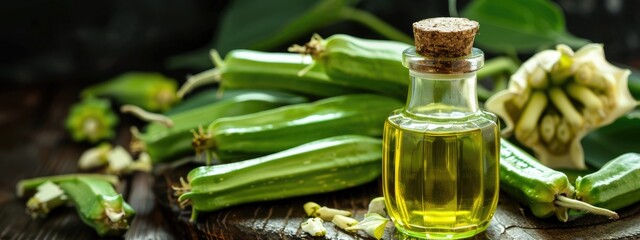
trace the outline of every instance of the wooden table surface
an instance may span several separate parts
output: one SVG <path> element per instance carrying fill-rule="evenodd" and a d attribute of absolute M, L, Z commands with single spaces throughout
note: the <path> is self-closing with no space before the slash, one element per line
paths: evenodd
<path fill-rule="evenodd" d="M 92 145 L 73 143 L 62 126 L 70 105 L 77 101 L 78 88 L 46 86 L 36 88 L 6 89 L 0 91 L 0 130 L 2 134 L 0 141 L 0 239 L 98 239 L 93 229 L 84 225 L 71 207 L 54 210 L 47 219 L 33 220 L 25 212 L 25 199 L 19 199 L 15 194 L 15 185 L 20 179 L 77 172 L 77 160 L 80 154 Z M 357 218 L 362 218 L 369 200 L 380 195 L 379 182 L 334 193 L 302 197 L 262 203 L 247 204 L 211 213 L 201 214 L 196 224 L 188 223 L 189 209 L 179 209 L 168 187 L 193 166 L 185 165 L 170 171 L 157 169 L 156 174 L 138 173 L 124 178 L 118 189 L 137 212 L 129 231 L 124 235 L 124 239 L 324 239 L 309 237 L 300 230 L 299 225 L 305 219 L 302 204 L 307 201 L 315 201 L 326 206 L 351 210 Z M 640 203 L 618 211 L 622 219 L 613 221 L 597 216 L 588 216 L 569 223 L 561 223 L 553 218 L 537 219 L 526 209 L 502 193 L 498 210 L 488 230 L 471 239 L 640 239 Z M 361 234 L 351 234 L 338 230 L 330 223 L 324 223 L 328 230 L 327 239 L 373 239 Z M 133 118 L 123 116 L 121 122 L 118 137 L 114 142 L 126 146 L 129 141 L 128 124 L 137 123 Z M 384 239 L 401 239 L 389 224 Z"/>

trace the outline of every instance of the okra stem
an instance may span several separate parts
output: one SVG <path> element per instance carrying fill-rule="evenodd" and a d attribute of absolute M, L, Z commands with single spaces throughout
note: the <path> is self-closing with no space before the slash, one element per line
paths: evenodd
<path fill-rule="evenodd" d="M 127 105 L 129 104 L 121 106 L 120 111 L 123 113 L 128 113 L 133 115 L 137 117 L 142 120 L 149 122 L 156 122 L 161 124 L 169 128 L 173 127 L 173 121 L 168 117 L 164 115 L 156 113 L 148 112 L 141 108 L 137 106 L 133 105 Z"/>
<path fill-rule="evenodd" d="M 188 93 L 199 86 L 216 83 L 220 81 L 221 77 L 221 68 L 213 68 L 197 74 L 188 77 L 187 81 L 181 86 L 177 93 L 177 97 L 181 99 Z"/>
<path fill-rule="evenodd" d="M 619 217 L 617 213 L 613 211 L 604 208 L 600 208 L 592 205 L 585 202 L 569 198 L 562 195 L 557 195 L 554 204 L 571 209 L 586 211 L 594 214 L 606 216 L 612 219 L 618 219 Z"/>

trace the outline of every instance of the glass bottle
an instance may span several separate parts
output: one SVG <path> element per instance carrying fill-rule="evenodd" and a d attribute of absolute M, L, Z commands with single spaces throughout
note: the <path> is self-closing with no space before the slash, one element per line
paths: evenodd
<path fill-rule="evenodd" d="M 469 55 L 457 58 L 427 57 L 419 55 L 413 47 L 403 52 L 403 65 L 409 68 L 411 83 L 406 106 L 391 113 L 385 123 L 383 141 L 383 190 L 387 206 L 387 210 L 398 231 L 412 237 L 423 238 L 453 239 L 469 237 L 486 230 L 496 209 L 499 190 L 499 128 L 496 116 L 479 108 L 476 92 L 476 71 L 483 66 L 484 56 L 481 50 L 474 47 Z"/>

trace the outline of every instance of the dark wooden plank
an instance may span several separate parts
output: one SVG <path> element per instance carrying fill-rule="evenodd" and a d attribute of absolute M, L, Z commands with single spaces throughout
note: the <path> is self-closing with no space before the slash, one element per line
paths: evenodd
<path fill-rule="evenodd" d="M 161 204 L 168 213 L 180 236 L 186 239 L 344 239 L 373 239 L 360 232 L 356 234 L 345 232 L 337 228 L 331 223 L 324 222 L 328 232 L 325 238 L 311 237 L 300 230 L 300 225 L 306 218 L 302 206 L 305 202 L 313 201 L 325 206 L 349 210 L 359 219 L 363 219 L 369 200 L 381 195 L 379 180 L 362 186 L 336 192 L 267 202 L 246 204 L 208 213 L 201 213 L 196 223 L 189 222 L 190 209 L 180 209 L 175 198 L 168 189 L 171 185 L 178 185 L 178 179 L 196 165 L 186 165 L 170 171 L 166 171 L 157 178 L 154 189 Z M 505 194 L 501 193 L 497 211 L 487 230 L 471 238 L 476 240 L 489 239 L 640 239 L 640 203 L 617 211 L 622 217 L 618 220 L 610 220 L 604 217 L 588 215 L 566 223 L 560 222 L 553 217 L 542 219 L 534 217 L 527 208 L 510 198 Z M 406 237 L 399 235 L 391 223 L 386 228 L 384 239 L 406 239 Z"/>
<path fill-rule="evenodd" d="M 131 188 L 127 202 L 136 210 L 136 215 L 131 224 L 131 228 L 127 232 L 124 237 L 127 239 L 156 239 L 160 240 L 173 239 L 175 238 L 171 228 L 165 220 L 160 209 L 156 205 L 155 196 L 152 191 L 153 181 L 153 177 L 147 173 L 137 173 L 132 177 L 130 186 Z"/>

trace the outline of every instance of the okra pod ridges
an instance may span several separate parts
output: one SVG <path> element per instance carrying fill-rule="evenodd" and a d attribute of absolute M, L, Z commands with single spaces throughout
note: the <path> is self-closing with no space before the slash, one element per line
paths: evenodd
<path fill-rule="evenodd" d="M 121 106 L 120 111 L 123 113 L 128 113 L 133 115 L 137 117 L 142 120 L 149 122 L 156 122 L 161 124 L 169 128 L 173 127 L 173 121 L 168 117 L 164 115 L 156 113 L 149 112 L 137 106 L 133 105 L 126 104 L 126 105 Z"/>
<path fill-rule="evenodd" d="M 604 208 L 597 207 L 582 201 L 574 199 L 561 195 L 556 195 L 556 199 L 553 203 L 559 206 L 571 209 L 586 211 L 597 215 L 601 215 L 609 217 L 611 219 L 618 219 L 619 215 L 615 212 Z"/>

